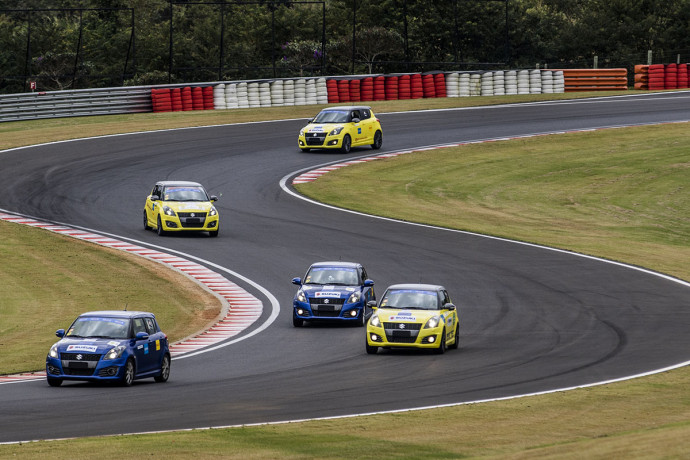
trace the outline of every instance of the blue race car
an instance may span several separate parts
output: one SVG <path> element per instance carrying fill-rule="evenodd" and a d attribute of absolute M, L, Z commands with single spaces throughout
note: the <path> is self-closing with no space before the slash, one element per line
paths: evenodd
<path fill-rule="evenodd" d="M 374 283 L 367 275 L 366 271 L 361 264 L 348 262 L 319 262 L 311 265 L 303 280 L 299 278 L 293 278 L 292 283 L 300 286 L 293 300 L 293 326 L 300 327 L 307 321 L 313 321 L 320 320 L 353 323 L 359 326 L 364 326 L 372 312 L 371 308 L 367 307 L 367 302 L 375 300 Z"/>
<path fill-rule="evenodd" d="M 46 359 L 46 369 L 47 381 L 50 386 L 60 386 L 64 380 L 106 381 L 117 382 L 124 386 L 130 386 L 135 379 L 152 377 L 158 382 L 165 382 L 169 379 L 171 358 L 166 334 L 161 331 L 153 314 L 139 311 L 96 311 L 81 314 L 67 330 L 59 329 L 55 334 L 62 339 L 51 347 Z"/>

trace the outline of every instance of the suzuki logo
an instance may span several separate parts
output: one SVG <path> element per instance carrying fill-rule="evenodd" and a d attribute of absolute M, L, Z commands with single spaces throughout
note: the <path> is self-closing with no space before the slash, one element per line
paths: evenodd
<path fill-rule="evenodd" d="M 329 299 L 324 299 L 324 303 L 327 304 L 329 303 Z"/>
<path fill-rule="evenodd" d="M 84 357 L 80 354 L 78 354 L 77 356 L 76 354 L 76 359 L 79 360 L 80 360 Z"/>
<path fill-rule="evenodd" d="M 402 323 L 400 324 L 399 325 L 399 329 L 405 329 L 406 327 L 407 326 L 403 323 Z"/>
<path fill-rule="evenodd" d="M 191 217 L 195 217 L 195 213 L 191 213 Z"/>

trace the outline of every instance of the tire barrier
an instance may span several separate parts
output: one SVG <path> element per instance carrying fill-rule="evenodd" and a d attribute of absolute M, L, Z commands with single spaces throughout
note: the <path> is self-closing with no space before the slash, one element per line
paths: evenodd
<path fill-rule="evenodd" d="M 440 72 L 322 78 L 304 78 L 254 81 L 224 82 L 211 85 L 150 89 L 153 112 L 198 110 L 252 108 L 305 105 L 330 104 L 446 97 L 495 96 L 522 94 L 558 93 L 574 90 L 566 83 L 569 70 L 514 70 L 455 72 Z M 661 84 L 687 85 L 687 66 L 683 64 L 675 67 L 667 76 L 662 67 Z M 617 84 L 622 77 L 600 77 L 599 82 L 609 86 L 613 78 Z M 578 81 L 586 78 L 581 75 L 592 70 L 576 70 Z M 595 82 L 588 76 L 587 84 L 581 88 L 590 88 Z M 651 66 L 645 66 L 645 72 L 652 73 Z M 645 83 L 652 78 L 645 76 Z"/>
<path fill-rule="evenodd" d="M 634 88 L 640 90 L 686 89 L 690 87 L 690 83 L 688 80 L 688 64 L 665 64 L 643 65 L 636 65 L 634 68 Z"/>

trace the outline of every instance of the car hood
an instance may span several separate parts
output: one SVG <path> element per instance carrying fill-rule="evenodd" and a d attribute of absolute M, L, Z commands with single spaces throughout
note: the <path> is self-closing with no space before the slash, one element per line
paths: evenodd
<path fill-rule="evenodd" d="M 212 206 L 212 202 L 194 202 L 196 201 L 186 202 L 169 201 L 165 202 L 162 202 L 162 205 L 167 206 L 174 210 L 176 212 L 209 212 Z"/>
<path fill-rule="evenodd" d="M 336 128 L 344 126 L 344 123 L 315 123 L 309 124 L 304 128 L 304 133 L 311 132 L 323 132 L 327 133 Z"/>
<path fill-rule="evenodd" d="M 116 346 L 126 344 L 127 340 L 125 339 L 116 339 L 108 338 L 104 339 L 78 338 L 63 338 L 57 343 L 59 353 L 94 353 L 103 354 Z"/>
<path fill-rule="evenodd" d="M 308 298 L 347 298 L 354 292 L 360 291 L 361 287 L 355 286 L 322 285 L 321 285 L 303 285 L 302 290 Z"/>
<path fill-rule="evenodd" d="M 376 313 L 382 322 L 395 322 L 418 323 L 426 323 L 427 320 L 432 317 L 441 315 L 441 312 L 437 310 L 426 310 L 404 309 L 400 309 L 378 308 L 375 313 Z"/>

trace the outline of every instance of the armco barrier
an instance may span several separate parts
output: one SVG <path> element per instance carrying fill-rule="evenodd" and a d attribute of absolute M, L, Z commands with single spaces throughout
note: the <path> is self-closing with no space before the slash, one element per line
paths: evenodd
<path fill-rule="evenodd" d="M 565 92 L 594 91 L 627 90 L 627 69 L 623 68 L 615 68 L 613 69 L 555 69 L 563 72 L 565 85 Z"/>

